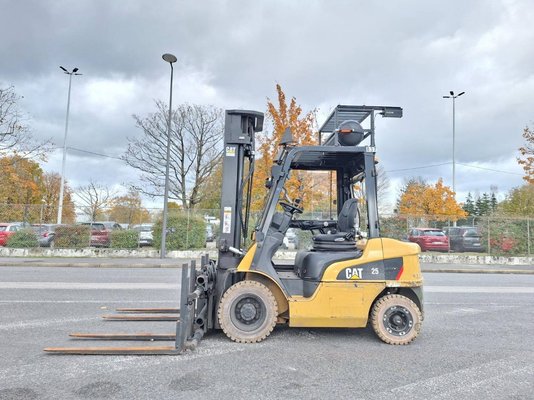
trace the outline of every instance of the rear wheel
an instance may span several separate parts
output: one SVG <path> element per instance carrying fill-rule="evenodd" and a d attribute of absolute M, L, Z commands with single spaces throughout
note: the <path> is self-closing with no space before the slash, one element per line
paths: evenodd
<path fill-rule="evenodd" d="M 417 305 L 411 300 L 405 296 L 393 294 L 395 295 L 387 295 L 379 299 L 373 307 L 371 314 L 371 322 L 374 330 L 378 337 L 386 343 L 396 345 L 406 345 L 413 341 L 419 334 L 421 327 L 422 315 Z"/>
<path fill-rule="evenodd" d="M 277 318 L 277 303 L 271 291 L 264 285 L 256 281 L 245 280 L 235 284 L 228 289 L 223 296 L 220 302 L 218 310 L 218 317 L 220 326 L 228 337 L 233 340 L 240 343 L 251 343 L 260 342 L 270 335 L 276 324 Z"/>

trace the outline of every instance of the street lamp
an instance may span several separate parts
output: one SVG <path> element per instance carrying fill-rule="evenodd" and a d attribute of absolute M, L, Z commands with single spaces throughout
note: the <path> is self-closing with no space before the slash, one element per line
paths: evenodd
<path fill-rule="evenodd" d="M 80 73 L 78 73 L 79 68 L 75 68 L 70 72 L 62 66 L 59 68 L 64 71 L 64 73 L 69 75 L 69 81 L 68 96 L 66 118 L 64 138 L 63 149 L 63 154 L 61 176 L 60 191 L 58 209 L 57 220 L 57 224 L 61 224 L 62 222 L 63 199 L 64 195 L 64 183 L 66 158 L 67 144 L 67 139 L 69 118 L 70 104 L 71 89 L 72 75 L 83 75 Z"/>
<path fill-rule="evenodd" d="M 453 112 L 452 127 L 453 131 L 452 154 L 452 188 L 454 193 L 454 197 L 456 198 L 455 177 L 455 99 L 465 94 L 465 91 L 455 95 L 453 91 L 450 91 L 450 95 L 444 96 L 442 97 L 447 99 L 450 98 L 452 99 Z"/>
<path fill-rule="evenodd" d="M 173 65 L 178 59 L 172 54 L 166 53 L 162 55 L 163 60 L 169 63 L 171 68 L 170 85 L 169 111 L 167 125 L 167 137 L 166 160 L 165 185 L 164 192 L 164 203 L 162 227 L 162 234 L 161 251 L 160 258 L 166 258 L 166 247 L 167 225 L 168 203 L 169 181 L 170 145 L 171 147 L 171 129 L 172 107 L 172 98 L 173 76 Z"/>

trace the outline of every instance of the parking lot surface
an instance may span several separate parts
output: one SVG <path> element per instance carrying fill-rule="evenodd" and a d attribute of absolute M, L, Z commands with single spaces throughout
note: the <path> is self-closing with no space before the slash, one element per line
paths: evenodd
<path fill-rule="evenodd" d="M 386 398 L 425 399 L 531 399 L 534 386 L 534 275 L 425 274 L 425 319 L 420 337 L 410 346 L 396 347 L 384 344 L 377 339 L 371 329 L 299 329 L 278 327 L 266 341 L 251 345 L 234 344 L 221 333 L 209 334 L 194 351 L 181 356 L 57 356 L 43 353 L 42 348 L 49 346 L 105 345 L 110 343 L 82 342 L 68 339 L 68 332 L 174 332 L 173 322 L 120 322 L 102 321 L 100 316 L 120 306 L 161 307 L 178 306 L 180 269 L 13 268 L 0 267 L 0 399 L 308 399 L 382 399 Z M 133 345 L 120 341 L 117 345 Z"/>

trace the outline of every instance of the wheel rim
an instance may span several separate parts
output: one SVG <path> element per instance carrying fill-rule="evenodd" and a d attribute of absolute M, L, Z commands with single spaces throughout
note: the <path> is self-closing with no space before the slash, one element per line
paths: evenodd
<path fill-rule="evenodd" d="M 262 300 L 257 296 L 250 294 L 245 294 L 236 298 L 232 304 L 230 312 L 232 323 L 240 330 L 249 332 L 258 329 L 264 323 L 266 316 L 266 308 Z"/>
<path fill-rule="evenodd" d="M 413 317 L 411 313 L 407 308 L 400 306 L 396 305 L 389 308 L 385 311 L 383 318 L 383 323 L 386 330 L 391 334 L 395 336 L 405 336 L 412 329 L 413 325 Z"/>

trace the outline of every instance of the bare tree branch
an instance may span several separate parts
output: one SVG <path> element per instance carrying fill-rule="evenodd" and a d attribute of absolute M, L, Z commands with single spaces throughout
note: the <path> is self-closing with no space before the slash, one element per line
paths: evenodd
<path fill-rule="evenodd" d="M 90 217 L 91 221 L 94 221 L 103 217 L 104 211 L 112 205 L 112 200 L 118 194 L 115 192 L 110 190 L 108 187 L 90 180 L 88 185 L 79 187 L 74 191 L 79 201 L 78 202 L 83 213 Z"/>
<path fill-rule="evenodd" d="M 47 153 L 51 151 L 51 140 L 40 141 L 36 141 L 30 132 L 28 127 L 25 123 L 25 117 L 18 107 L 18 102 L 21 98 L 14 92 L 14 87 L 11 86 L 6 88 L 0 88 L 0 154 L 15 153 L 25 158 L 39 158 L 44 159 Z"/>
<path fill-rule="evenodd" d="M 169 170 L 170 180 L 169 197 L 178 200 L 184 208 L 194 208 L 202 199 L 202 192 L 200 188 L 213 171 L 222 153 L 222 142 L 224 129 L 223 114 L 221 109 L 211 106 L 183 104 L 172 111 L 171 122 L 171 142 Z M 135 188 L 146 195 L 159 196 L 163 195 L 165 179 L 168 110 L 163 102 L 159 101 L 156 104 L 157 111 L 143 118 L 134 115 L 136 126 L 143 130 L 143 137 L 139 139 L 129 139 L 128 149 L 122 158 L 131 166 L 141 172 L 142 187 Z"/>

